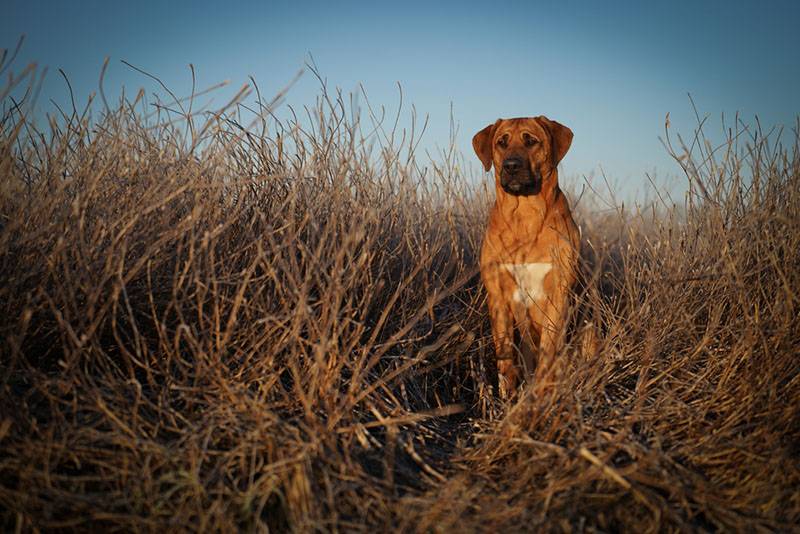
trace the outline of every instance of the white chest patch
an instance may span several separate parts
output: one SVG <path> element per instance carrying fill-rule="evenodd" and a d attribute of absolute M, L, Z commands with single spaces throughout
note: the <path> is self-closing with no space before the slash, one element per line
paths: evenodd
<path fill-rule="evenodd" d="M 517 286 L 513 296 L 514 301 L 529 306 L 533 304 L 544 296 L 543 280 L 552 267 L 552 263 L 523 263 L 519 264 L 502 264 L 502 267 L 508 270 L 515 280 Z"/>

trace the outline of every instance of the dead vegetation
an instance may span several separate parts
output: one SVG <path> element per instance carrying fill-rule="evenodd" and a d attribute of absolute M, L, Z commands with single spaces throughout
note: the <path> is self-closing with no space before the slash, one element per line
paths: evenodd
<path fill-rule="evenodd" d="M 380 120 L 359 122 L 341 97 L 323 95 L 306 118 L 279 124 L 266 104 L 248 111 L 238 100 L 216 113 L 192 113 L 186 100 L 149 105 L 143 97 L 64 113 L 45 129 L 36 129 L 24 102 L 13 99 L 10 86 L 3 96 L 0 142 L 0 502 L 3 529 L 212 530 L 545 530 L 787 530 L 800 521 L 800 319 L 800 155 L 796 130 L 788 147 L 737 121 L 721 148 L 705 143 L 701 132 L 685 145 L 671 139 L 692 187 L 677 208 L 669 201 L 636 211 L 582 209 L 584 271 L 559 382 L 530 388 L 515 404 L 502 405 L 491 392 L 492 348 L 476 260 L 489 199 L 465 179 L 451 158 L 423 165 L 414 153 L 415 138 L 402 137 Z M 597 332 L 600 347 L 594 357 L 581 356 L 580 345 L 588 327 Z"/>

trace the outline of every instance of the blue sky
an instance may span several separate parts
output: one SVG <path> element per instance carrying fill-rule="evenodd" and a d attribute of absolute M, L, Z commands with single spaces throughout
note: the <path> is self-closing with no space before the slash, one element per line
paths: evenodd
<path fill-rule="evenodd" d="M 23 32 L 27 38 L 16 69 L 31 61 L 50 68 L 40 106 L 49 106 L 48 99 L 67 103 L 67 89 L 56 69 L 65 70 L 79 98 L 95 91 L 104 57 L 112 58 L 105 83 L 108 95 L 123 85 L 130 94 L 140 87 L 156 90 L 151 81 L 120 63 L 121 58 L 161 77 L 177 95 L 187 95 L 192 88 L 188 64 L 195 64 L 200 88 L 228 79 L 236 89 L 252 74 L 265 94 L 275 93 L 285 86 L 312 56 L 329 85 L 350 93 L 362 82 L 372 103 L 395 109 L 398 103 L 397 81 L 403 85 L 404 100 L 431 118 L 423 145 L 430 149 L 448 144 L 451 105 L 459 128 L 458 145 L 477 172 L 479 166 L 469 147 L 472 134 L 497 118 L 544 114 L 573 128 L 574 145 L 563 162 L 562 176 L 595 176 L 601 166 L 613 183 L 628 194 L 646 187 L 645 172 L 662 179 L 680 174 L 659 141 L 667 111 L 676 131 L 689 135 L 695 119 L 686 93 L 690 92 L 701 113 L 710 115 L 711 132 L 718 133 L 721 113 L 731 118 L 737 110 L 748 122 L 757 114 L 763 125 L 791 128 L 800 109 L 800 31 L 800 2 L 775 1 L 681 2 L 396 2 L 122 2 L 11 0 L 0 20 L 0 48 L 12 48 Z M 286 102 L 296 105 L 312 104 L 320 85 L 307 71 L 291 89 Z M 226 92 L 214 99 L 221 104 Z"/>

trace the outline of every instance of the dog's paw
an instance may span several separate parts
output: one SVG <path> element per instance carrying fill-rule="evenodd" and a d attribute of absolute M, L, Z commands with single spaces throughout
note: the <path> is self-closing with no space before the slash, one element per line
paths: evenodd
<path fill-rule="evenodd" d="M 512 360 L 500 360 L 498 363 L 498 388 L 501 399 L 506 400 L 510 400 L 515 396 L 517 387 L 519 380 L 519 372 Z"/>
<path fill-rule="evenodd" d="M 501 399 L 506 400 L 510 398 L 508 385 L 508 381 L 504 376 L 500 375 L 498 378 L 498 383 L 499 395 Z"/>

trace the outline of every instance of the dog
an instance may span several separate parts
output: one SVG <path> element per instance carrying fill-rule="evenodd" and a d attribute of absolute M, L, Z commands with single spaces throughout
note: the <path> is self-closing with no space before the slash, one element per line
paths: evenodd
<path fill-rule="evenodd" d="M 492 334 L 496 352 L 499 394 L 504 399 L 513 398 L 522 379 L 533 376 L 535 384 L 552 378 L 556 354 L 563 337 L 569 293 L 576 279 L 580 240 L 567 200 L 559 187 L 557 166 L 570 147 L 574 133 L 567 127 L 543 116 L 529 118 L 499 119 L 473 136 L 473 147 L 487 172 L 494 166 L 496 201 L 491 211 L 480 255 L 481 277 L 487 291 Z M 515 342 L 515 328 L 518 335 L 519 346 Z"/>

